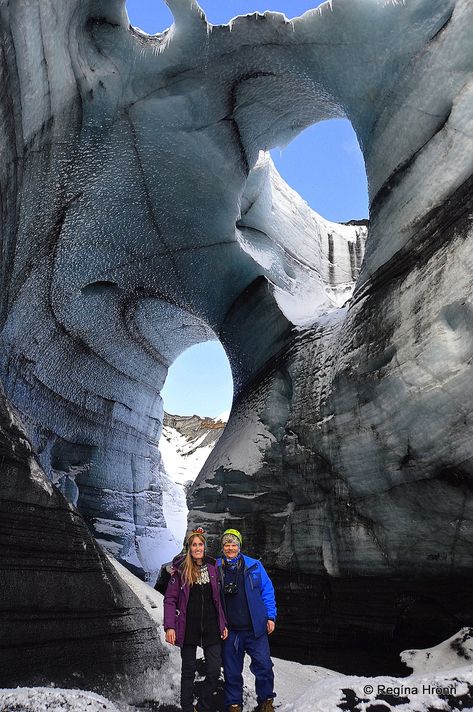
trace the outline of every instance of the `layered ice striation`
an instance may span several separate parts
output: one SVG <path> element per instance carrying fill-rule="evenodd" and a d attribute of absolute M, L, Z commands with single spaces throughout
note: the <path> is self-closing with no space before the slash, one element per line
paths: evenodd
<path fill-rule="evenodd" d="M 0 576 L 1 580 L 0 687 L 50 680 L 77 687 L 108 689 L 113 696 L 119 696 L 136 683 L 138 676 L 151 666 L 158 670 L 166 657 L 154 623 L 137 598 L 118 576 L 91 534 L 79 513 L 48 480 L 39 465 L 18 420 L 9 408 L 3 392 L 0 387 L 1 495 L 0 499 L 1 543 Z M 4 710 L 20 709 L 20 702 L 11 700 L 1 706 Z M 37 709 L 49 708 L 47 701 L 39 702 Z"/>
<path fill-rule="evenodd" d="M 0 187 L 2 200 L 1 378 L 10 404 L 20 418 L 44 469 L 78 507 L 97 536 L 107 521 L 107 539 L 115 554 L 142 576 L 163 529 L 163 470 L 158 444 L 164 422 L 160 393 L 169 365 L 187 346 L 212 338 L 221 339 L 233 370 L 235 399 L 230 421 L 194 487 L 192 521 L 206 521 L 215 534 L 221 525 L 238 524 L 252 553 L 263 555 L 278 585 L 280 602 L 279 645 L 299 657 L 302 630 L 308 655 L 351 672 L 393 666 L 400 649 L 429 646 L 454 633 L 473 613 L 466 594 L 471 568 L 471 370 L 472 342 L 471 231 L 473 8 L 468 0 L 334 0 L 291 21 L 276 12 L 238 17 L 228 26 L 209 26 L 198 6 L 189 0 L 167 0 L 176 20 L 168 31 L 151 37 L 130 27 L 123 1 L 0 0 L 2 34 Z M 266 153 L 315 122 L 344 115 L 352 121 L 364 154 L 370 194 L 370 223 L 364 258 L 366 226 L 331 224 L 313 212 L 281 179 Z"/>

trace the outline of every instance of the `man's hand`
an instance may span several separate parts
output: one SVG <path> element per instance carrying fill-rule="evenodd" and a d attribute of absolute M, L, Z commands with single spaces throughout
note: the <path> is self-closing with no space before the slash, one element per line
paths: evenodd
<path fill-rule="evenodd" d="M 174 629 L 167 629 L 165 633 L 165 640 L 170 644 L 175 645 L 176 641 L 176 633 Z"/>
<path fill-rule="evenodd" d="M 268 620 L 267 623 L 267 631 L 269 635 L 272 634 L 275 628 L 275 622 L 271 620 Z"/>
<path fill-rule="evenodd" d="M 228 636 L 228 631 L 227 627 L 225 627 L 221 635 L 222 640 L 225 640 Z"/>

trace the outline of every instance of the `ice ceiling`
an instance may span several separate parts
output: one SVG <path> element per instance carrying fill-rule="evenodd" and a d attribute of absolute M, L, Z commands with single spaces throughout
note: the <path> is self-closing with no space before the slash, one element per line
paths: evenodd
<path fill-rule="evenodd" d="M 2 34 L 1 101 L 2 294 L 1 378 L 10 406 L 19 416 L 43 468 L 72 497 L 92 528 L 107 525 L 116 554 L 142 572 L 161 520 L 159 435 L 162 427 L 161 389 L 170 363 L 183 349 L 216 333 L 230 358 L 235 382 L 235 402 L 230 424 L 195 486 L 192 515 L 216 530 L 226 521 L 245 529 L 249 546 L 264 555 L 281 588 L 281 631 L 287 649 L 297 649 L 297 630 L 318 630 L 315 647 L 328 663 L 339 642 L 333 621 L 343 628 L 346 669 L 357 665 L 356 647 L 380 635 L 389 661 L 395 646 L 416 647 L 472 614 L 461 593 L 471 570 L 472 381 L 471 231 L 473 7 L 467 0 L 335 0 L 290 22 L 277 12 L 236 18 L 230 26 L 210 27 L 193 0 L 167 0 L 175 21 L 168 32 L 150 37 L 130 28 L 123 1 L 0 0 Z M 283 181 L 264 153 L 319 120 L 342 116 L 350 118 L 364 155 L 370 195 L 370 224 L 363 263 L 365 228 L 328 223 L 308 208 Z M 430 629 L 418 611 L 427 596 L 436 621 Z M 299 577 L 289 596 L 287 571 Z M 459 576 L 455 592 L 440 582 Z M 289 608 L 300 611 L 289 627 Z"/>

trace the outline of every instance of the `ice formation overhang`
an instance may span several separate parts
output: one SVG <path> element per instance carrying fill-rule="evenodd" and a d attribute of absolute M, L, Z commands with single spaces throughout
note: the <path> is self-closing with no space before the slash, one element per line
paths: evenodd
<path fill-rule="evenodd" d="M 147 548 L 163 526 L 158 441 L 162 426 L 161 390 L 169 364 L 185 347 L 214 335 L 221 339 L 232 363 L 237 401 L 229 424 L 195 492 L 196 517 L 242 519 L 254 547 L 262 547 L 285 586 L 288 568 L 311 578 L 314 591 L 328 579 L 340 585 L 339 605 L 365 591 L 355 576 L 371 576 L 377 620 L 366 623 L 368 635 L 388 624 L 409 571 L 465 576 L 471 567 L 470 538 L 471 283 L 470 266 L 472 143 L 471 83 L 473 6 L 466 0 L 334 0 L 291 21 L 276 12 L 237 18 L 228 26 L 211 27 L 194 1 L 168 2 L 176 20 L 167 32 L 151 37 L 129 27 L 123 0 L 0 0 L 1 47 L 0 94 L 2 263 L 0 373 L 10 403 L 20 415 L 44 469 L 72 495 L 92 527 L 97 518 L 114 521 L 119 556 L 139 571 Z M 364 154 L 370 194 L 370 228 L 362 270 L 349 308 L 338 308 L 355 281 L 364 251 L 360 227 L 331 225 L 305 207 L 283 182 L 263 153 L 316 121 L 341 116 L 351 119 Z M 398 638 L 401 647 L 425 646 L 431 641 L 410 639 Z M 460 592 L 448 601 L 455 617 L 463 604 Z M 345 618 L 347 630 L 356 630 L 357 607 Z M 253 422 L 257 443 L 241 442 Z M 437 604 L 443 606 L 446 590 L 439 585 Z M 386 578 L 401 577 L 400 589 Z"/>
<path fill-rule="evenodd" d="M 3 257 L 2 290 L 2 380 L 13 405 L 19 410 L 45 470 L 85 512 L 92 526 L 97 516 L 112 521 L 119 510 L 124 519 L 113 525 L 121 557 L 139 567 L 144 555 L 136 538 L 137 526 L 148 532 L 161 528 L 158 447 L 163 408 L 159 395 L 169 364 L 185 347 L 218 335 L 230 355 L 237 392 L 287 341 L 293 324 L 311 323 L 318 313 L 340 305 L 350 293 L 363 256 L 364 228 L 330 224 L 311 211 L 281 180 L 263 150 L 321 117 L 341 114 L 325 90 L 308 78 L 293 25 L 278 14 L 240 18 L 230 27 L 209 27 L 195 4 L 172 3 L 176 20 L 170 31 L 151 38 L 130 28 L 123 3 L 2 2 L 0 8 L 4 38 L 2 140 Z M 324 14 L 317 13 L 307 21 L 325 23 Z M 259 312 L 250 305 L 248 295 L 260 303 Z"/>

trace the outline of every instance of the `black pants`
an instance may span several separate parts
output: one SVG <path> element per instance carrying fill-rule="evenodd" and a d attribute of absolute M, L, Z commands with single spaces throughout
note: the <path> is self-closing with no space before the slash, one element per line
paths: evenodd
<path fill-rule="evenodd" d="M 221 643 L 203 647 L 205 663 L 205 679 L 202 685 L 200 698 L 197 707 L 199 711 L 205 712 L 212 710 L 213 694 L 216 690 L 220 674 L 221 664 Z M 194 698 L 193 691 L 194 681 L 196 669 L 196 645 L 184 645 L 181 649 L 181 658 L 182 662 L 181 675 L 181 704 L 182 712 L 193 712 L 193 702 Z"/>

